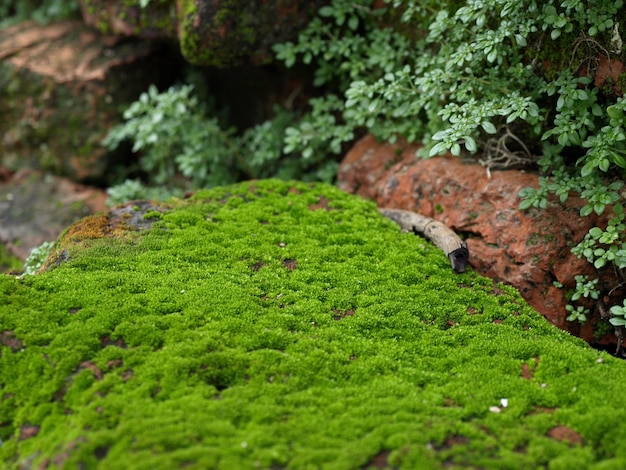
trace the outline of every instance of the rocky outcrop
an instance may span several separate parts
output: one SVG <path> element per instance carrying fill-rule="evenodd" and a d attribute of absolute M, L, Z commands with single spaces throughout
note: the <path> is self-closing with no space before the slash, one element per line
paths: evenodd
<path fill-rule="evenodd" d="M 133 36 L 144 38 L 159 38 L 176 39 L 178 25 L 175 1 L 138 1 L 94 0 L 79 0 L 83 21 L 88 25 L 106 34 Z"/>
<path fill-rule="evenodd" d="M 221 67 L 253 63 L 262 64 L 272 62 L 272 48 L 274 44 L 296 39 L 299 32 L 327 0 L 306 1 L 300 0 L 268 0 L 264 1 L 230 0 L 177 0 L 147 2 L 143 7 L 138 0 L 121 2 L 113 0 L 81 0 L 82 15 L 86 23 L 104 32 L 145 37 L 166 37 L 179 42 L 182 55 L 192 64 L 208 65 Z"/>
<path fill-rule="evenodd" d="M 583 203 L 579 198 L 570 197 L 565 205 L 553 201 L 546 210 L 519 211 L 518 191 L 525 187 L 538 187 L 537 174 L 517 170 L 493 171 L 488 175 L 484 167 L 475 163 L 466 163 L 450 156 L 437 157 L 425 160 L 416 158 L 415 153 L 419 146 L 400 143 L 394 145 L 377 143 L 373 136 L 366 136 L 353 147 L 342 162 L 339 172 L 339 186 L 345 190 L 375 201 L 379 206 L 412 210 L 436 219 L 465 235 L 470 252 L 470 265 L 480 274 L 511 285 L 518 289 L 527 302 L 540 312 L 553 324 L 581 336 L 591 342 L 599 341 L 594 336 L 594 322 L 589 322 L 581 328 L 580 324 L 566 321 L 566 291 L 575 287 L 574 276 L 578 274 L 593 274 L 593 268 L 587 261 L 576 258 L 570 251 L 571 246 L 580 242 L 591 226 L 606 224 L 606 220 L 600 220 L 596 217 L 579 217 L 578 212 Z M 608 292 L 619 283 L 609 268 L 599 273 L 604 292 Z M 612 294 L 615 298 L 605 299 L 610 305 L 622 303 L 618 298 L 622 291 L 614 290 Z M 613 334 L 606 336 L 605 341 L 614 341 Z M 555 288 L 555 282 L 561 283 L 565 288 Z M 594 302 L 588 305 L 594 311 Z"/>
<path fill-rule="evenodd" d="M 107 155 L 100 142 L 109 129 L 118 121 L 120 108 L 135 100 L 150 83 L 167 84 L 177 72 L 167 51 L 156 43 L 101 34 L 79 22 L 69 21 L 45 26 L 32 23 L 23 23 L 0 31 L 0 114 L 2 121 L 0 132 L 0 162 L 13 171 L 25 168 L 39 169 L 66 176 L 79 181 L 103 179 L 116 158 L 121 159 L 123 155 Z"/>

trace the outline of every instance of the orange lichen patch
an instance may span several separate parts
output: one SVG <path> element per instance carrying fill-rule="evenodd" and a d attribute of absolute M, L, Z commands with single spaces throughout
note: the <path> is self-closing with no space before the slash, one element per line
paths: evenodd
<path fill-rule="evenodd" d="M 88 216 L 69 227 L 63 239 L 64 242 L 73 241 L 78 241 L 86 239 L 95 239 L 105 237 L 109 231 L 109 217 L 105 214 L 95 214 L 97 215 Z"/>
<path fill-rule="evenodd" d="M 70 241 L 74 242 L 89 239 L 97 239 L 105 237 L 120 237 L 131 231 L 146 229 L 151 227 L 153 219 L 145 216 L 151 211 L 163 213 L 165 210 L 163 207 L 157 206 L 145 201 L 135 201 L 115 208 L 106 213 L 87 216 L 69 227 L 61 241 L 63 245 Z"/>
<path fill-rule="evenodd" d="M 584 444 L 582 437 L 576 432 L 570 428 L 566 426 L 559 425 L 551 429 L 547 432 L 547 436 L 555 440 L 562 442 L 567 442 L 571 444 L 575 444 L 582 445 Z"/>

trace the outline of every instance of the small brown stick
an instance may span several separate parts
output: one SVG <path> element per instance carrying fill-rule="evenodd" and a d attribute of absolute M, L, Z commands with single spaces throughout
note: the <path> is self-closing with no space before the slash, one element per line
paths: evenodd
<path fill-rule="evenodd" d="M 445 253 L 448 258 L 455 273 L 460 273 L 464 272 L 469 258 L 469 251 L 466 243 L 453 231 L 444 224 L 433 219 L 407 210 L 379 208 L 379 212 L 384 216 L 396 222 L 402 229 L 416 233 L 420 233 L 432 242 Z"/>

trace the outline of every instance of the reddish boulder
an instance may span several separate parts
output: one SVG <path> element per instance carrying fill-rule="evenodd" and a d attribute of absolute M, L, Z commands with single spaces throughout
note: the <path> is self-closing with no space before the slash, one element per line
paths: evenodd
<path fill-rule="evenodd" d="M 547 210 L 520 211 L 518 193 L 523 187 L 538 187 L 538 175 L 518 170 L 491 171 L 490 177 L 484 167 L 475 163 L 467 163 L 451 156 L 437 157 L 425 160 L 414 156 L 419 146 L 400 142 L 392 145 L 379 143 L 371 136 L 366 136 L 354 146 L 344 159 L 339 170 L 339 186 L 345 190 L 375 201 L 379 206 L 412 210 L 441 221 L 466 237 L 470 252 L 470 265 L 480 274 L 511 285 L 518 289 L 527 301 L 553 324 L 594 342 L 592 326 L 581 330 L 579 324 L 566 321 L 566 289 L 576 287 L 574 276 L 578 274 L 593 274 L 593 268 L 587 261 L 578 259 L 570 253 L 571 246 L 581 241 L 590 228 L 603 222 L 594 217 L 580 217 L 578 211 L 583 203 L 579 198 L 571 197 L 564 206 L 557 201 L 551 201 Z M 607 269 L 601 281 L 609 285 L 618 285 Z M 554 281 L 560 282 L 565 288 L 555 288 Z"/>

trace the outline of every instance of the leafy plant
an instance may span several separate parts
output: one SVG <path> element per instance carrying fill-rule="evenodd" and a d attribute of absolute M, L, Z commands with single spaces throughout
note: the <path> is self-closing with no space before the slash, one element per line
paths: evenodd
<path fill-rule="evenodd" d="M 616 305 L 611 307 L 610 311 L 614 318 L 610 318 L 609 321 L 612 325 L 617 326 L 626 326 L 626 301 L 625 299 L 622 306 Z"/>
<path fill-rule="evenodd" d="M 147 186 L 137 179 L 127 179 L 122 183 L 111 187 L 107 189 L 107 205 L 111 206 L 133 200 L 166 200 L 173 197 L 182 197 L 182 190 L 168 186 Z"/>
<path fill-rule="evenodd" d="M 586 321 L 589 310 L 581 306 L 575 308 L 571 305 L 567 305 L 566 310 L 570 314 L 565 318 L 569 321 L 577 321 L 582 323 Z"/>
<path fill-rule="evenodd" d="M 586 298 L 590 298 L 596 300 L 599 298 L 599 292 L 596 287 L 599 279 L 588 280 L 587 276 L 581 275 L 575 275 L 576 288 L 570 300 L 577 301 L 582 297 Z"/>
<path fill-rule="evenodd" d="M 132 141 L 132 151 L 140 155 L 139 162 L 140 169 L 147 175 L 147 185 L 136 179 L 129 179 L 108 189 L 109 205 L 137 198 L 161 199 L 180 194 L 182 190 L 194 189 L 228 183 L 245 178 L 263 178 L 275 176 L 285 179 L 312 179 L 330 182 L 335 178 L 337 163 L 333 160 L 325 161 L 326 153 L 321 149 L 314 155 L 308 153 L 286 156 L 283 151 L 285 141 L 290 141 L 285 129 L 296 119 L 295 113 L 278 107 L 274 109 L 274 118 L 237 134 L 234 128 L 223 128 L 217 118 L 208 116 L 205 108 L 193 93 L 194 87 L 190 85 L 173 86 L 162 93 L 153 85 L 123 112 L 124 122 L 112 128 L 102 143 L 111 150 L 116 149 L 122 142 Z"/>
<path fill-rule="evenodd" d="M 56 242 L 51 241 L 47 241 L 32 249 L 29 255 L 24 264 L 23 271 L 23 275 L 34 275 L 42 266 Z"/>
<path fill-rule="evenodd" d="M 192 94 L 193 85 L 174 86 L 161 94 L 153 85 L 123 112 L 125 122 L 113 128 L 103 141 L 103 145 L 113 149 L 126 140 L 132 140 L 134 152 L 142 152 L 140 166 L 157 185 L 172 184 L 178 172 L 189 179 L 191 187 L 196 187 L 232 181 L 230 168 L 234 167 L 231 136 L 234 131 L 221 129 L 216 119 L 206 119 L 202 107 Z"/>

